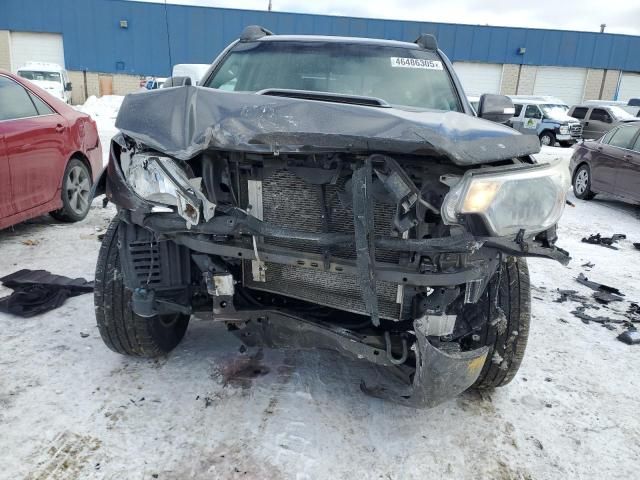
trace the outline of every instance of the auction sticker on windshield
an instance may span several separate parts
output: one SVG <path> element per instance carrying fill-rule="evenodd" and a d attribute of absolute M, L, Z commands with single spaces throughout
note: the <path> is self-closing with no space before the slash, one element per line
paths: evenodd
<path fill-rule="evenodd" d="M 442 62 L 435 60 L 429 60 L 413 58 L 399 57 L 390 57 L 392 67 L 412 68 L 423 69 L 439 70 L 443 70 Z"/>

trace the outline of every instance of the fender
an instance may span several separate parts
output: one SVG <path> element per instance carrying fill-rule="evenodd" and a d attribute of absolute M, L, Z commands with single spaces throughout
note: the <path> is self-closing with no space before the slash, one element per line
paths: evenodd
<path fill-rule="evenodd" d="M 106 184 L 107 172 L 106 167 L 101 171 L 92 187 L 91 192 L 91 198 L 92 200 L 98 197 L 106 194 Z"/>

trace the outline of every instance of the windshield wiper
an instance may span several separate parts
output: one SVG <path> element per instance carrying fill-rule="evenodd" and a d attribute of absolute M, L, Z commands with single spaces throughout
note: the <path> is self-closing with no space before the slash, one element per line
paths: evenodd
<path fill-rule="evenodd" d="M 384 100 L 375 97 L 341 94 L 335 93 L 288 89 L 278 89 L 273 88 L 261 90 L 255 93 L 260 95 L 277 96 L 292 98 L 296 98 L 308 100 L 321 101 L 359 105 L 379 107 L 389 108 L 392 106 Z"/>

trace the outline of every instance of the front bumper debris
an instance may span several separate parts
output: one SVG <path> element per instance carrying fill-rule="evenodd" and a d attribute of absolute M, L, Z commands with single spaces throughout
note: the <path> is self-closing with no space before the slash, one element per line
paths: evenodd
<path fill-rule="evenodd" d="M 416 369 L 411 384 L 400 385 L 382 384 L 371 386 L 362 383 L 361 387 L 364 392 L 377 397 L 416 408 L 431 408 L 463 392 L 473 385 L 478 378 L 485 363 L 489 348 L 485 347 L 474 350 L 462 352 L 446 352 L 437 348 L 431 344 L 427 338 L 427 325 L 424 320 L 419 319 L 414 322 L 414 327 L 416 335 L 415 352 L 416 360 Z"/>
<path fill-rule="evenodd" d="M 245 328 L 233 330 L 246 345 L 253 346 L 263 345 L 272 348 L 293 348 L 301 350 L 310 350 L 321 349 L 332 350 L 354 359 L 367 361 L 383 367 L 394 368 L 395 375 L 388 374 L 388 384 L 368 385 L 363 381 L 360 388 L 367 394 L 415 408 L 431 408 L 465 391 L 475 383 L 485 363 L 488 352 L 488 347 L 462 352 L 446 352 L 432 345 L 427 338 L 427 320 L 419 319 L 414 322 L 416 341 L 414 345 L 416 366 L 412 382 L 409 376 L 409 368 L 397 365 L 381 346 L 375 346 L 365 343 L 366 338 L 349 330 L 315 322 L 276 310 L 256 312 L 258 316 L 247 321 Z"/>

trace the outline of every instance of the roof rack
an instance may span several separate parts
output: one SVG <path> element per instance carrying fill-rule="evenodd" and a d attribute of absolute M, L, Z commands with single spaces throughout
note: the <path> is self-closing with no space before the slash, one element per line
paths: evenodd
<path fill-rule="evenodd" d="M 271 31 L 261 26 L 255 25 L 248 25 L 243 31 L 240 37 L 240 41 L 246 42 L 247 41 L 252 41 L 257 40 L 265 36 L 274 35 Z"/>
<path fill-rule="evenodd" d="M 427 50 L 436 51 L 438 47 L 437 41 L 435 36 L 431 34 L 422 34 L 413 42 L 422 48 Z"/>

